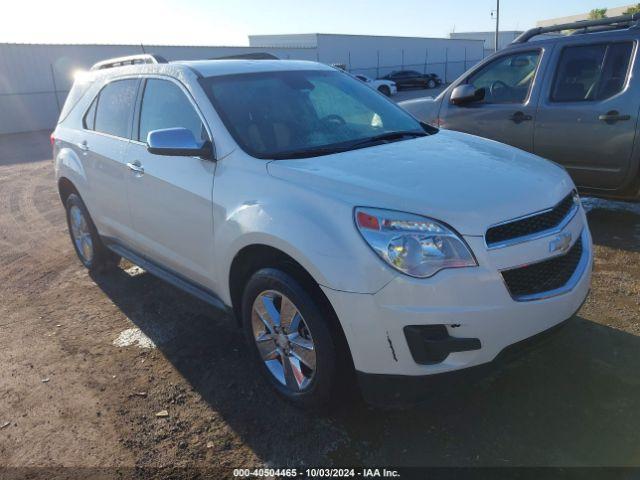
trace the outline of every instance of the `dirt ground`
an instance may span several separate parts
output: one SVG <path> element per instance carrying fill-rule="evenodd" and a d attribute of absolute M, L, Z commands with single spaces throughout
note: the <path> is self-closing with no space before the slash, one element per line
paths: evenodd
<path fill-rule="evenodd" d="M 302 414 L 274 396 L 244 354 L 243 338 L 232 322 L 210 307 L 147 274 L 131 269 L 91 278 L 75 257 L 54 183 L 47 133 L 0 136 L 0 467 L 153 467 L 157 473 L 177 467 L 213 469 L 217 478 L 229 477 L 235 467 L 355 465 L 506 466 L 538 465 L 587 466 L 640 466 L 640 205 L 588 200 L 590 224 L 596 246 L 596 262 L 592 293 L 582 309 L 558 335 L 498 373 L 482 381 L 463 394 L 433 399 L 428 405 L 401 411 L 380 411 L 356 402 L 327 417 Z M 157 348 L 142 348 L 136 338 L 146 346 L 150 338 Z M 166 409 L 167 417 L 155 416 Z"/>

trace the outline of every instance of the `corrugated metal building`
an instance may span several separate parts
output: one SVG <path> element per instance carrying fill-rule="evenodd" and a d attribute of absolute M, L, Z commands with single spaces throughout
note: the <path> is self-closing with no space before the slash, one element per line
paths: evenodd
<path fill-rule="evenodd" d="M 399 69 L 411 69 L 426 73 L 435 73 L 450 82 L 483 58 L 483 41 L 474 39 L 458 39 L 362 35 L 328 34 L 316 33 L 312 34 L 268 35 L 249 35 L 250 46 L 257 47 L 303 47 L 316 49 L 318 59 L 324 63 L 345 65 L 349 71 L 365 74 L 373 78 L 378 77 Z"/>
<path fill-rule="evenodd" d="M 450 33 L 450 39 L 468 39 L 482 40 L 484 44 L 484 56 L 487 56 L 495 52 L 495 31 L 487 31 L 483 32 L 458 32 Z M 524 31 L 500 31 L 498 37 L 498 49 L 504 48 L 507 46 L 520 35 Z"/>
<path fill-rule="evenodd" d="M 143 46 L 146 52 L 160 55 L 169 60 L 204 59 L 251 53 L 270 53 L 282 59 L 297 59 L 318 61 L 329 64 L 345 64 L 348 69 L 375 77 L 401 67 L 435 72 L 444 78 L 451 80 L 482 58 L 482 42 L 467 40 L 313 34 L 309 35 L 250 36 L 251 47 L 166 46 L 156 45 Z M 0 44 L 0 134 L 40 130 L 53 128 L 72 83 L 75 71 L 87 69 L 99 60 L 115 57 L 143 53 L 143 47 L 139 45 L 70 45 L 8 44 Z"/>
<path fill-rule="evenodd" d="M 74 73 L 80 70 L 86 70 L 98 61 L 109 58 L 142 53 L 142 47 L 138 45 L 52 45 L 26 44 L 0 44 L 0 134 L 50 129 L 55 125 L 59 112 L 73 81 Z M 269 52 L 281 58 L 290 58 L 316 60 L 316 53 L 314 49 L 260 49 L 245 47 L 201 47 L 179 46 L 144 46 L 146 52 L 160 55 L 169 60 L 211 58 L 239 54 L 258 52 Z"/>
<path fill-rule="evenodd" d="M 535 26 L 542 27 L 546 27 L 568 23 L 587 20 L 590 18 L 590 12 L 585 12 L 579 14 L 563 17 L 552 18 L 538 21 Z M 628 9 L 637 6 L 637 4 L 630 4 L 624 6 L 609 8 L 606 9 L 606 16 L 609 17 L 624 15 Z"/>

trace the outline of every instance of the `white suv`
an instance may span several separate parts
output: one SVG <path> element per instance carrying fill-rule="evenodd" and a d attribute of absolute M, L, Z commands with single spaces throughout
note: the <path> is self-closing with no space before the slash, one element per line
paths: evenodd
<path fill-rule="evenodd" d="M 151 56 L 120 59 L 99 64 L 76 80 L 52 137 L 57 181 L 77 255 L 90 271 L 112 267 L 123 257 L 196 296 L 230 312 L 247 334 L 248 350 L 275 389 L 296 404 L 309 407 L 327 404 L 335 392 L 356 377 L 366 399 L 382 404 L 404 392 L 411 401 L 420 390 L 416 386 L 456 377 L 451 372 L 489 364 L 509 347 L 564 322 L 579 309 L 589 290 L 593 247 L 584 211 L 568 173 L 554 163 L 499 143 L 422 124 L 378 92 L 341 71 L 314 62 L 265 60 L 221 60 L 166 63 Z"/>

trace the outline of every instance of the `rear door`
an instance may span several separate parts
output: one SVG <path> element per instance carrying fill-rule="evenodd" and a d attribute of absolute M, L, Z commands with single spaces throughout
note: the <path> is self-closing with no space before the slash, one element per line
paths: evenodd
<path fill-rule="evenodd" d="M 409 80 L 412 87 L 419 87 L 421 88 L 425 86 L 426 82 L 426 81 L 423 75 L 416 71 L 408 71 Z"/>
<path fill-rule="evenodd" d="M 83 118 L 83 131 L 80 141 L 77 145 L 86 173 L 91 196 L 90 212 L 102 236 L 117 238 L 124 243 L 129 243 L 134 237 L 131 227 L 131 221 L 126 192 L 126 181 L 128 174 L 124 159 L 130 136 L 134 107 L 139 81 L 138 79 L 122 79 L 112 81 L 104 86 L 91 104 Z"/>
<path fill-rule="evenodd" d="M 586 39 L 582 37 L 557 49 L 553 59 L 554 72 L 545 86 L 536 120 L 534 144 L 535 153 L 564 165 L 578 186 L 603 189 L 615 189 L 621 186 L 625 180 L 629 169 L 640 102 L 640 84 L 630 81 L 634 55 L 637 48 L 636 41 L 630 39 L 604 43 L 596 38 Z"/>
<path fill-rule="evenodd" d="M 203 119 L 186 89 L 178 81 L 168 78 L 146 78 L 134 123 L 133 138 L 126 155 L 127 161 L 133 168 L 127 174 L 128 193 L 132 217 L 138 237 L 136 250 L 144 256 L 178 274 L 205 287 L 210 287 L 213 254 L 212 236 L 213 232 L 212 191 L 216 164 L 212 161 L 194 157 L 154 155 L 148 152 L 146 141 L 148 133 L 154 130 L 179 127 L 190 129 L 196 139 L 208 140 L 210 136 Z"/>
<path fill-rule="evenodd" d="M 410 86 L 410 80 L 408 77 L 407 72 L 403 71 L 399 71 L 392 74 L 390 79 L 395 82 L 398 87 L 405 88 Z"/>
<path fill-rule="evenodd" d="M 544 57 L 542 48 L 528 48 L 509 52 L 502 55 L 472 71 L 455 85 L 468 84 L 472 85 L 477 89 L 484 89 L 484 100 L 463 105 L 455 105 L 450 102 L 451 88 L 443 100 L 440 116 L 440 127 L 460 131 L 499 141 L 529 151 L 533 150 L 533 128 L 540 85 L 537 79 L 542 73 L 544 65 Z"/>

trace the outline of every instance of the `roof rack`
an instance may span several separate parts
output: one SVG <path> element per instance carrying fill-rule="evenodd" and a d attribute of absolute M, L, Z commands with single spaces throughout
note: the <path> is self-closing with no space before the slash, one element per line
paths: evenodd
<path fill-rule="evenodd" d="M 271 53 L 263 52 L 254 52 L 256 53 L 235 54 L 227 56 L 215 57 L 209 58 L 212 60 L 243 59 L 250 60 L 279 60 L 279 58 Z"/>
<path fill-rule="evenodd" d="M 542 34 L 557 32 L 561 32 L 567 30 L 576 30 L 572 34 L 591 33 L 604 30 L 612 30 L 635 27 L 640 19 L 640 14 L 636 13 L 631 15 L 624 15 L 615 17 L 593 20 L 579 21 L 570 23 L 555 25 L 547 27 L 539 27 L 531 29 L 523 33 L 511 42 L 517 44 L 525 43 L 532 38 Z"/>
<path fill-rule="evenodd" d="M 167 60 L 158 55 L 152 54 L 138 54 L 140 55 L 135 55 L 120 57 L 109 59 L 95 63 L 91 68 L 91 71 L 111 68 L 128 65 L 147 64 L 154 64 L 167 63 Z"/>

